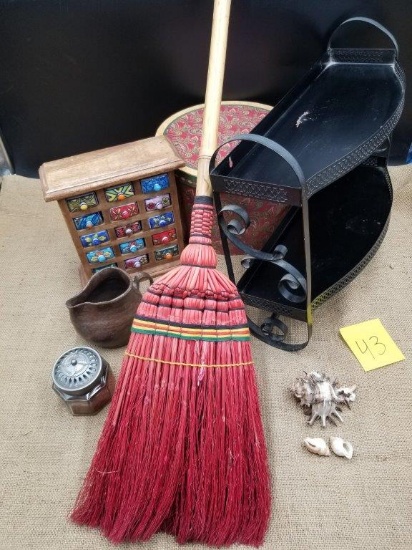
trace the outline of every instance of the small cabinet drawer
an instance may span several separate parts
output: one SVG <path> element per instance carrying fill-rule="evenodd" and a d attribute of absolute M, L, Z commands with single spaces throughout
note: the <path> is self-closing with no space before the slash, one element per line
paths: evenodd
<path fill-rule="evenodd" d="M 122 201 L 135 195 L 134 187 L 132 183 L 127 183 L 122 185 L 108 188 L 105 191 L 105 196 L 107 201 L 110 202 Z"/>
<path fill-rule="evenodd" d="M 97 226 L 103 223 L 103 217 L 100 211 L 95 213 L 73 218 L 74 225 L 78 231 L 82 230 Z"/>
<path fill-rule="evenodd" d="M 139 256 L 133 257 L 135 258 L 130 258 L 125 261 L 125 268 L 128 269 L 137 269 L 144 265 L 148 263 L 148 256 L 146 253 L 145 255 Z"/>
<path fill-rule="evenodd" d="M 138 214 L 139 213 L 139 209 L 136 203 L 130 203 L 120 206 L 112 207 L 110 210 L 110 216 L 111 220 L 115 221 L 127 219 Z"/>
<path fill-rule="evenodd" d="M 151 229 L 155 229 L 157 228 L 166 226 L 171 224 L 174 223 L 174 216 L 172 212 L 167 212 L 163 214 L 158 216 L 152 217 L 148 219 L 149 225 Z"/>
<path fill-rule="evenodd" d="M 143 248 L 145 248 L 145 240 L 141 238 L 128 242 L 119 244 L 119 246 L 121 254 L 127 254 L 134 253 Z"/>
<path fill-rule="evenodd" d="M 152 235 L 152 241 L 154 245 L 159 245 L 168 243 L 174 240 L 176 240 L 177 236 L 175 228 L 169 230 L 158 233 Z"/>
<path fill-rule="evenodd" d="M 177 245 L 175 245 L 159 250 L 154 251 L 156 261 L 166 260 L 170 260 L 175 256 L 179 255 L 179 250 Z"/>
<path fill-rule="evenodd" d="M 170 186 L 168 174 L 163 174 L 148 178 L 141 179 L 141 188 L 143 193 L 148 193 L 157 192 L 167 188 Z"/>
<path fill-rule="evenodd" d="M 169 194 L 165 194 L 167 195 L 162 195 L 150 198 L 145 200 L 145 207 L 146 211 L 161 210 L 171 205 L 171 199 Z"/>
<path fill-rule="evenodd" d="M 97 232 L 81 236 L 80 238 L 82 246 L 85 247 L 96 246 L 104 243 L 110 240 L 110 236 L 106 230 L 102 230 Z"/>
<path fill-rule="evenodd" d="M 104 269 L 114 267 L 118 267 L 118 265 L 117 263 L 114 263 L 107 265 L 100 267 L 99 267 L 92 269 L 92 273 L 96 273 Z"/>
<path fill-rule="evenodd" d="M 66 199 L 66 203 L 68 208 L 70 212 L 85 211 L 99 204 L 98 203 L 97 195 L 93 192 L 85 194 L 75 197 L 68 199 Z"/>
<path fill-rule="evenodd" d="M 115 233 L 117 238 L 121 238 L 126 237 L 139 232 L 142 230 L 141 221 L 137 221 L 132 223 L 121 226 L 115 228 Z"/>
<path fill-rule="evenodd" d="M 106 247 L 104 248 L 98 249 L 86 253 L 86 257 L 89 263 L 93 264 L 106 262 L 106 261 L 115 257 L 114 250 L 110 247 Z"/>

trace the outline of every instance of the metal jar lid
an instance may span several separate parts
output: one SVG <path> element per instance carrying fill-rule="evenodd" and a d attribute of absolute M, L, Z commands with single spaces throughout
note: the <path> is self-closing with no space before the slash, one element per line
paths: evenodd
<path fill-rule="evenodd" d="M 57 389 L 69 395 L 80 395 L 88 393 L 100 380 L 101 375 L 106 362 L 103 362 L 102 358 L 94 349 L 87 347 L 77 347 L 69 350 L 58 358 L 53 368 L 52 375 L 53 383 Z"/>

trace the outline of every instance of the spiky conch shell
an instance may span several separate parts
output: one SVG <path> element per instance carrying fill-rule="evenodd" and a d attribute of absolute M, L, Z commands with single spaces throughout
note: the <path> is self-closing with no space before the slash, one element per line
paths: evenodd
<path fill-rule="evenodd" d="M 305 375 L 297 378 L 290 389 L 296 399 L 298 399 L 302 407 L 306 408 L 311 416 L 309 422 L 311 426 L 318 417 L 325 428 L 327 419 L 335 424 L 335 417 L 343 422 L 340 412 L 341 410 L 339 405 L 345 404 L 349 407 L 349 403 L 354 401 L 356 397 L 355 392 L 357 386 L 341 386 L 336 379 L 332 379 L 325 374 L 315 371 L 303 374 Z"/>

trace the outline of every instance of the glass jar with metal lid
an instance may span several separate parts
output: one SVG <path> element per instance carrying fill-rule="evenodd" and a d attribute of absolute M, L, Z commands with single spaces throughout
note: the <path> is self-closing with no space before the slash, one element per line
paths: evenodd
<path fill-rule="evenodd" d="M 109 364 L 93 349 L 89 347 L 77 347 L 69 350 L 58 358 L 53 368 L 52 375 L 52 388 L 64 401 L 73 415 L 93 415 L 100 411 L 110 400 L 114 392 L 115 380 Z"/>

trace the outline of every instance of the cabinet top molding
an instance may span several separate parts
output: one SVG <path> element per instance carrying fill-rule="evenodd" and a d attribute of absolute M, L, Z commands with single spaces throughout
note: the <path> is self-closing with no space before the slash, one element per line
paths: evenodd
<path fill-rule="evenodd" d="M 85 153 L 45 163 L 40 168 L 39 173 L 45 201 L 60 200 L 77 194 L 100 189 L 112 183 L 119 184 L 132 180 L 140 179 L 161 173 L 172 171 L 183 166 L 184 162 L 178 155 L 173 146 L 165 136 L 158 136 Z"/>

